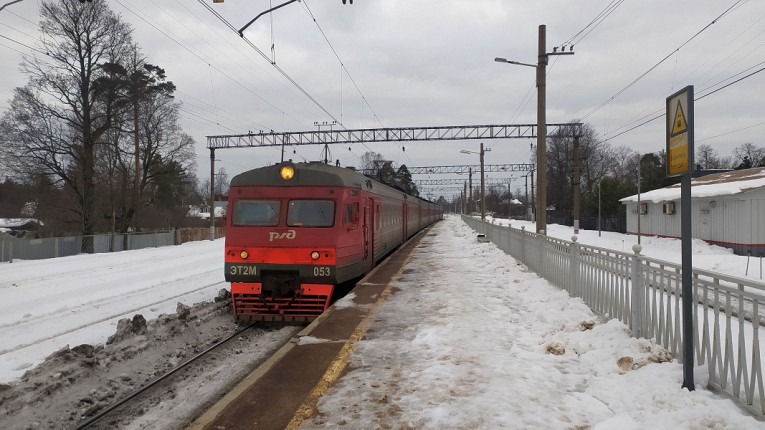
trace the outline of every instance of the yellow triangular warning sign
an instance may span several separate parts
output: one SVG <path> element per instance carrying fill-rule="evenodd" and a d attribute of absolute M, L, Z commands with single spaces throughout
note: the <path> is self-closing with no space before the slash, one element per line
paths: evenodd
<path fill-rule="evenodd" d="M 685 115 L 680 102 L 678 101 L 674 118 L 673 126 L 671 134 L 672 137 L 687 131 L 687 123 Z"/>

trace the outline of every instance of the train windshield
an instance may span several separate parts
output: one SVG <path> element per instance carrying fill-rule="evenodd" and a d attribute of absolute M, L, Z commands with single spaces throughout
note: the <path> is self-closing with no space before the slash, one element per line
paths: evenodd
<path fill-rule="evenodd" d="M 272 226 L 277 225 L 279 216 L 279 210 L 280 202 L 276 200 L 272 201 L 268 200 L 239 200 L 234 204 L 233 225 L 260 226 Z"/>
<path fill-rule="evenodd" d="M 330 227 L 334 224 L 335 203 L 331 200 L 290 200 L 287 215 L 287 226 L 318 227 Z"/>

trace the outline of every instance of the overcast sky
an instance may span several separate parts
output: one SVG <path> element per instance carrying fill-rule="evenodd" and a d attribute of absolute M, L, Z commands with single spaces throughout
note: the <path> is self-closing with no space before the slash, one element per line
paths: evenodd
<path fill-rule="evenodd" d="M 318 103 L 314 102 L 204 6 L 205 3 L 238 30 L 261 12 L 285 0 L 227 0 L 220 5 L 208 0 L 108 0 L 111 7 L 134 27 L 134 36 L 150 63 L 163 67 L 177 87 L 176 97 L 183 103 L 183 128 L 196 139 L 198 175 L 206 179 L 210 170 L 206 136 L 264 131 L 315 131 L 314 122 L 340 122 L 336 127 L 354 128 L 536 123 L 535 71 L 530 67 L 496 63 L 495 56 L 536 64 L 538 25 L 547 25 L 547 51 L 573 42 L 575 55 L 551 57 L 547 75 L 547 123 L 560 123 L 581 119 L 616 146 L 626 146 L 641 152 L 654 152 L 664 149 L 664 116 L 626 133 L 619 134 L 664 112 L 666 97 L 685 86 L 694 85 L 697 98 L 765 66 L 765 2 L 754 0 L 577 0 L 356 0 L 352 6 L 339 0 L 305 0 L 291 4 L 257 20 L 243 34 Z M 710 144 L 723 156 L 732 155 L 733 148 L 749 141 L 763 147 L 765 76 L 763 71 L 695 102 L 695 145 Z M 460 150 L 478 151 L 480 141 L 331 145 L 332 157 L 345 165 L 358 165 L 361 154 L 372 149 L 398 165 L 419 166 L 478 164 L 478 155 L 460 154 Z M 18 67 L 22 54 L 32 50 L 11 40 L 38 47 L 39 0 L 25 0 L 0 10 L 1 102 L 5 110 L 13 88 L 27 82 Z M 216 150 L 216 168 L 224 167 L 229 175 L 279 161 L 280 151 L 268 148 Z M 529 163 L 532 139 L 486 140 L 487 163 Z M 315 145 L 287 149 L 287 159 L 319 160 L 322 148 Z M 459 193 L 446 190 L 433 195 Z"/>

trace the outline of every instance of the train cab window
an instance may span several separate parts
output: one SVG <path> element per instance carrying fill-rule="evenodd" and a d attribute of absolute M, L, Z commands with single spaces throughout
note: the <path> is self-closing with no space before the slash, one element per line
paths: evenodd
<path fill-rule="evenodd" d="M 234 206 L 233 225 L 256 226 L 273 226 L 278 224 L 280 201 L 256 200 L 237 200 Z"/>
<path fill-rule="evenodd" d="M 290 200 L 287 215 L 287 226 L 317 227 L 330 227 L 334 224 L 335 202 L 331 200 Z"/>

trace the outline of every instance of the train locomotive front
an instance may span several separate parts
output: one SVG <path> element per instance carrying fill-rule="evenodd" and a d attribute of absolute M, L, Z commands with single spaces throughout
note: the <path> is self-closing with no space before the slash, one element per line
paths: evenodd
<path fill-rule="evenodd" d="M 362 176 L 352 171 L 316 163 L 294 163 L 288 162 L 245 172 L 233 178 L 230 185 L 225 245 L 225 279 L 231 283 L 232 307 L 237 318 L 272 321 L 309 321 L 321 314 L 329 305 L 335 285 L 365 273 L 372 263 L 364 258 L 365 234 L 359 215 L 361 200 Z"/>

